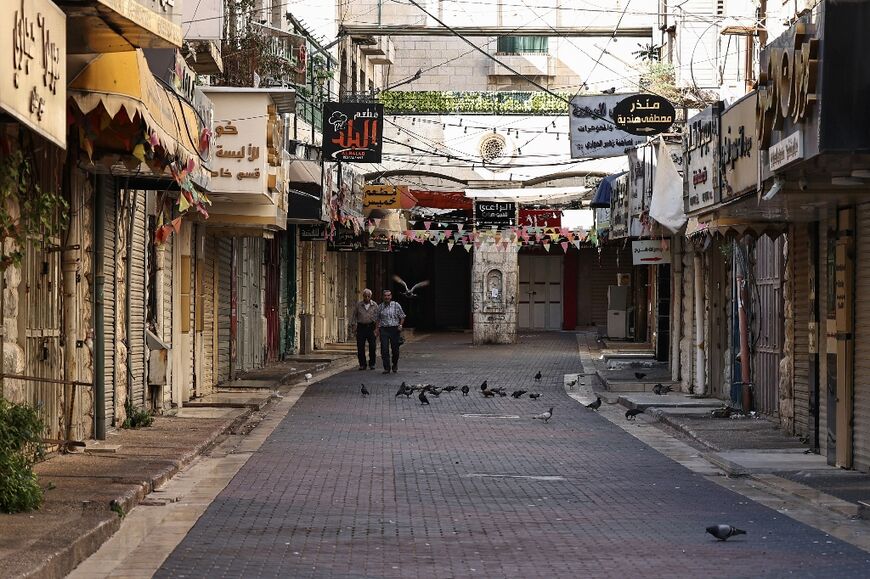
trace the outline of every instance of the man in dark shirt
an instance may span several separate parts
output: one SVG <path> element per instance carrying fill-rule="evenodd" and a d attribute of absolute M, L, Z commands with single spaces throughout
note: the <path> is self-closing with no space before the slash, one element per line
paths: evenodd
<path fill-rule="evenodd" d="M 391 372 L 396 373 L 399 356 L 399 337 L 403 327 L 403 323 L 406 316 L 400 304 L 392 301 L 392 294 L 390 290 L 384 290 L 382 303 L 378 308 L 378 317 L 376 331 L 380 336 L 382 360 L 385 374 Z M 392 348 L 392 356 L 389 355 Z"/>
<path fill-rule="evenodd" d="M 359 370 L 374 369 L 376 357 L 376 342 L 375 333 L 378 317 L 378 305 L 371 299 L 372 295 L 371 290 L 366 288 L 363 292 L 363 299 L 355 305 L 351 320 L 356 323 L 357 349 L 359 365 Z M 369 354 L 368 365 L 366 359 L 366 343 L 368 343 Z"/>

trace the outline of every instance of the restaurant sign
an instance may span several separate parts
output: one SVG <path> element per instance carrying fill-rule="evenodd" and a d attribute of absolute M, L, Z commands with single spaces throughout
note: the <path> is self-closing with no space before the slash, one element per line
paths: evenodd
<path fill-rule="evenodd" d="M 516 225 L 516 204 L 513 202 L 500 202 L 476 201 L 474 205 L 475 219 L 475 224 L 478 229 L 488 229 L 493 228 L 498 229 L 510 227 Z"/>
<path fill-rule="evenodd" d="M 66 148 L 66 15 L 49 0 L 7 0 L 0 3 L 0 108 L 34 131 L 62 148 Z"/>
<path fill-rule="evenodd" d="M 646 137 L 633 135 L 617 126 L 613 119 L 616 105 L 625 99 L 627 95 L 584 95 L 571 98 L 569 123 L 571 150 L 571 158 L 599 158 L 625 155 L 626 149 L 646 142 Z"/>
<path fill-rule="evenodd" d="M 363 208 L 366 215 L 375 209 L 401 209 L 401 190 L 399 186 L 385 185 L 366 185 L 363 190 L 364 198 Z"/>
<path fill-rule="evenodd" d="M 324 159 L 330 161 L 346 161 L 358 163 L 380 163 L 382 150 L 383 105 L 363 103 L 341 103 L 331 102 L 323 104 L 323 151 Z"/>

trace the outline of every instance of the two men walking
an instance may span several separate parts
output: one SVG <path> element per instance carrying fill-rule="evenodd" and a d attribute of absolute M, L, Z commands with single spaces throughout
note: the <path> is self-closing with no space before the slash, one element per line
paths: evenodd
<path fill-rule="evenodd" d="M 366 288 L 363 292 L 363 300 L 357 303 L 352 316 L 357 325 L 357 349 L 359 365 L 359 370 L 374 369 L 375 365 L 375 339 L 380 336 L 382 361 L 385 374 L 397 372 L 398 366 L 401 333 L 406 316 L 400 304 L 392 301 L 392 291 L 384 290 L 382 304 L 378 305 L 371 299 L 372 291 Z M 366 345 L 368 345 L 368 361 L 366 357 Z"/>

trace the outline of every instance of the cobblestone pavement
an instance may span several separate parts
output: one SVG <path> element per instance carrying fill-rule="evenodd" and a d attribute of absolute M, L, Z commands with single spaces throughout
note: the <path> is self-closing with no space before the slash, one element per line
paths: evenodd
<path fill-rule="evenodd" d="M 866 577 L 870 571 L 870 555 L 708 481 L 667 458 L 566 396 L 562 375 L 581 371 L 574 334 L 523 334 L 519 346 L 471 347 L 469 334 L 437 335 L 404 347 L 398 374 L 348 371 L 309 388 L 278 427 L 207 510 L 159 571 L 158 577 L 468 577 L 717 577 L 797 576 Z M 431 406 L 393 395 L 401 381 L 473 386 L 468 398 L 458 391 L 431 398 Z M 542 391 L 541 399 L 483 398 L 477 386 L 485 378 L 491 386 Z M 749 531 L 747 535 L 722 544 L 703 532 L 706 526 L 724 521 Z M 530 417 L 553 406 L 554 417 L 548 424 Z M 363 399 L 358 390 L 362 380 L 372 395 Z M 540 369 L 544 376 L 539 385 L 531 378 Z"/>

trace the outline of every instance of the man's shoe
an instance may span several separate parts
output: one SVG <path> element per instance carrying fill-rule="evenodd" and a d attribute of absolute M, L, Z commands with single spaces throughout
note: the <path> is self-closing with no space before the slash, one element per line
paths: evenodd
<path fill-rule="evenodd" d="M 357 369 L 361 371 L 362 371 L 366 369 L 366 367 L 365 366 L 361 366 Z"/>
<path fill-rule="evenodd" d="M 374 370 L 375 368 L 375 366 L 373 365 L 369 367 L 369 370 Z"/>
<path fill-rule="evenodd" d="M 389 374 L 390 372 L 390 370 L 388 369 L 381 372 L 384 374 Z"/>
<path fill-rule="evenodd" d="M 397 366 L 394 366 L 392 369 L 393 374 L 394 373 L 397 373 Z"/>

